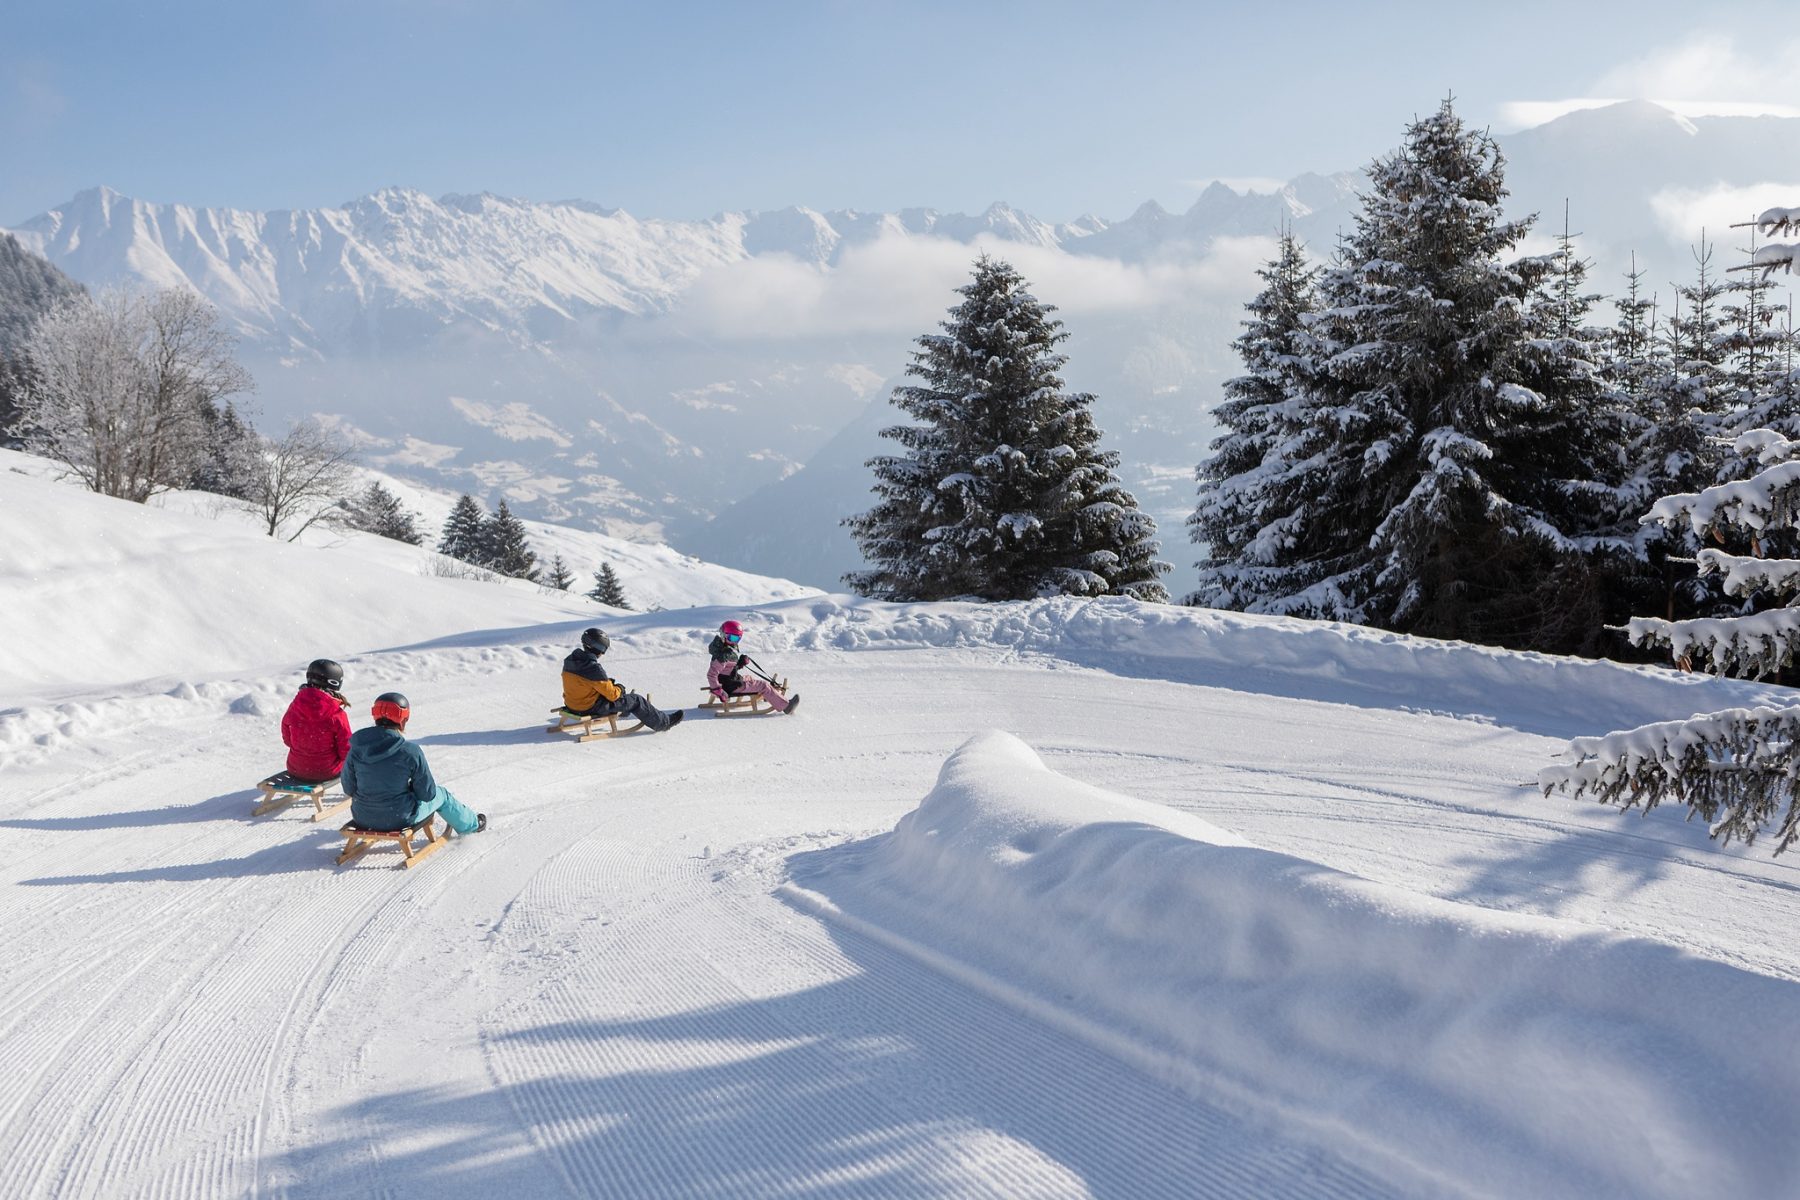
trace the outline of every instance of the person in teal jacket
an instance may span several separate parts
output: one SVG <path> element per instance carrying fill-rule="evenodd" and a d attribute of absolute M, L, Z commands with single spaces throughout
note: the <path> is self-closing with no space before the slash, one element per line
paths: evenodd
<path fill-rule="evenodd" d="M 410 703 L 403 694 L 391 692 L 378 696 L 371 710 L 376 724 L 352 734 L 341 777 L 341 787 L 352 799 L 352 821 L 368 830 L 394 831 L 414 826 L 436 812 L 460 835 L 487 829 L 487 814 L 474 812 L 436 782 L 420 748 L 403 736 L 410 714 Z"/>

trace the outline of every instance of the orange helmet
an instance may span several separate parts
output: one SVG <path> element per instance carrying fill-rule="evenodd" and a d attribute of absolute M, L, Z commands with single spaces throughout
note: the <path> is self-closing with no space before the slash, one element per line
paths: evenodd
<path fill-rule="evenodd" d="M 404 695 L 396 692 L 388 692 L 377 697 L 372 707 L 371 714 L 376 721 L 387 720 L 404 729 L 410 715 L 410 703 Z"/>

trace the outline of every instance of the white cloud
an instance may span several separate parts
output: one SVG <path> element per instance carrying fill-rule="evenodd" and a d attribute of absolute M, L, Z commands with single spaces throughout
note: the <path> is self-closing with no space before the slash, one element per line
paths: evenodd
<path fill-rule="evenodd" d="M 954 289 L 967 280 L 973 260 L 983 251 L 1011 262 L 1029 282 L 1034 295 L 1069 315 L 1129 312 L 1248 297 L 1257 286 L 1254 271 L 1274 254 L 1274 240 L 1268 237 L 1220 238 L 1200 257 L 1138 264 L 987 238 L 968 244 L 937 238 L 890 235 L 846 251 L 835 267 L 818 267 L 784 255 L 762 255 L 703 272 L 685 292 L 669 318 L 681 332 L 704 336 L 747 339 L 891 333 L 911 335 L 933 327 L 956 300 Z"/>
<path fill-rule="evenodd" d="M 1605 70 L 1585 96 L 1543 100 L 1515 100 L 1501 104 L 1495 123 L 1496 131 L 1508 132 L 1537 126 L 1575 111 L 1637 99 L 1649 100 L 1683 117 L 1776 115 L 1789 117 L 1800 116 L 1800 37 L 1760 37 L 1742 42 L 1730 34 L 1704 30 Z"/>
<path fill-rule="evenodd" d="M 1742 186 L 1718 185 L 1705 189 L 1669 188 L 1652 195 L 1649 200 L 1650 207 L 1664 233 L 1674 242 L 1698 242 L 1703 229 L 1707 239 L 1726 253 L 1750 244 L 1751 229 L 1729 229 L 1732 225 L 1749 221 L 1766 208 L 1800 206 L 1800 183 L 1783 183 L 1771 181 Z"/>
<path fill-rule="evenodd" d="M 1595 93 L 1705 104 L 1726 103 L 1792 110 L 1800 101 L 1800 38 L 1758 37 L 1741 47 L 1734 34 L 1709 32 L 1692 35 L 1672 45 L 1662 47 L 1606 71 L 1595 84 Z"/>
<path fill-rule="evenodd" d="M 1508 101 L 1501 105 L 1493 127 L 1496 133 L 1507 133 L 1535 127 L 1576 111 L 1622 103 L 1626 97 L 1593 98 L 1583 97 L 1543 101 Z M 1711 116 L 1800 116 L 1800 106 L 1762 102 L 1714 101 L 1650 98 L 1652 102 L 1683 118 Z"/>

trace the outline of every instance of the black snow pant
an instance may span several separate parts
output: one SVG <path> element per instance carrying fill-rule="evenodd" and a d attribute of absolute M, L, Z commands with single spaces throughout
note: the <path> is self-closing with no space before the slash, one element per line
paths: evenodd
<path fill-rule="evenodd" d="M 599 716 L 614 715 L 639 720 L 654 732 L 663 732 L 669 728 L 670 718 L 667 713 L 657 708 L 641 695 L 636 693 L 626 693 L 616 702 L 602 703 L 585 713 L 576 714 L 583 716 Z"/>

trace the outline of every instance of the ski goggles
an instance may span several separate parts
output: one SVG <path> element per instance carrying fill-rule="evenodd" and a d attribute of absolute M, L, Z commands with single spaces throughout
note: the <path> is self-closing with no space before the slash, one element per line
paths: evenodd
<path fill-rule="evenodd" d="M 741 635 L 737 634 L 727 634 L 729 635 L 724 635 L 727 642 L 734 645 L 738 644 L 741 639 Z"/>

